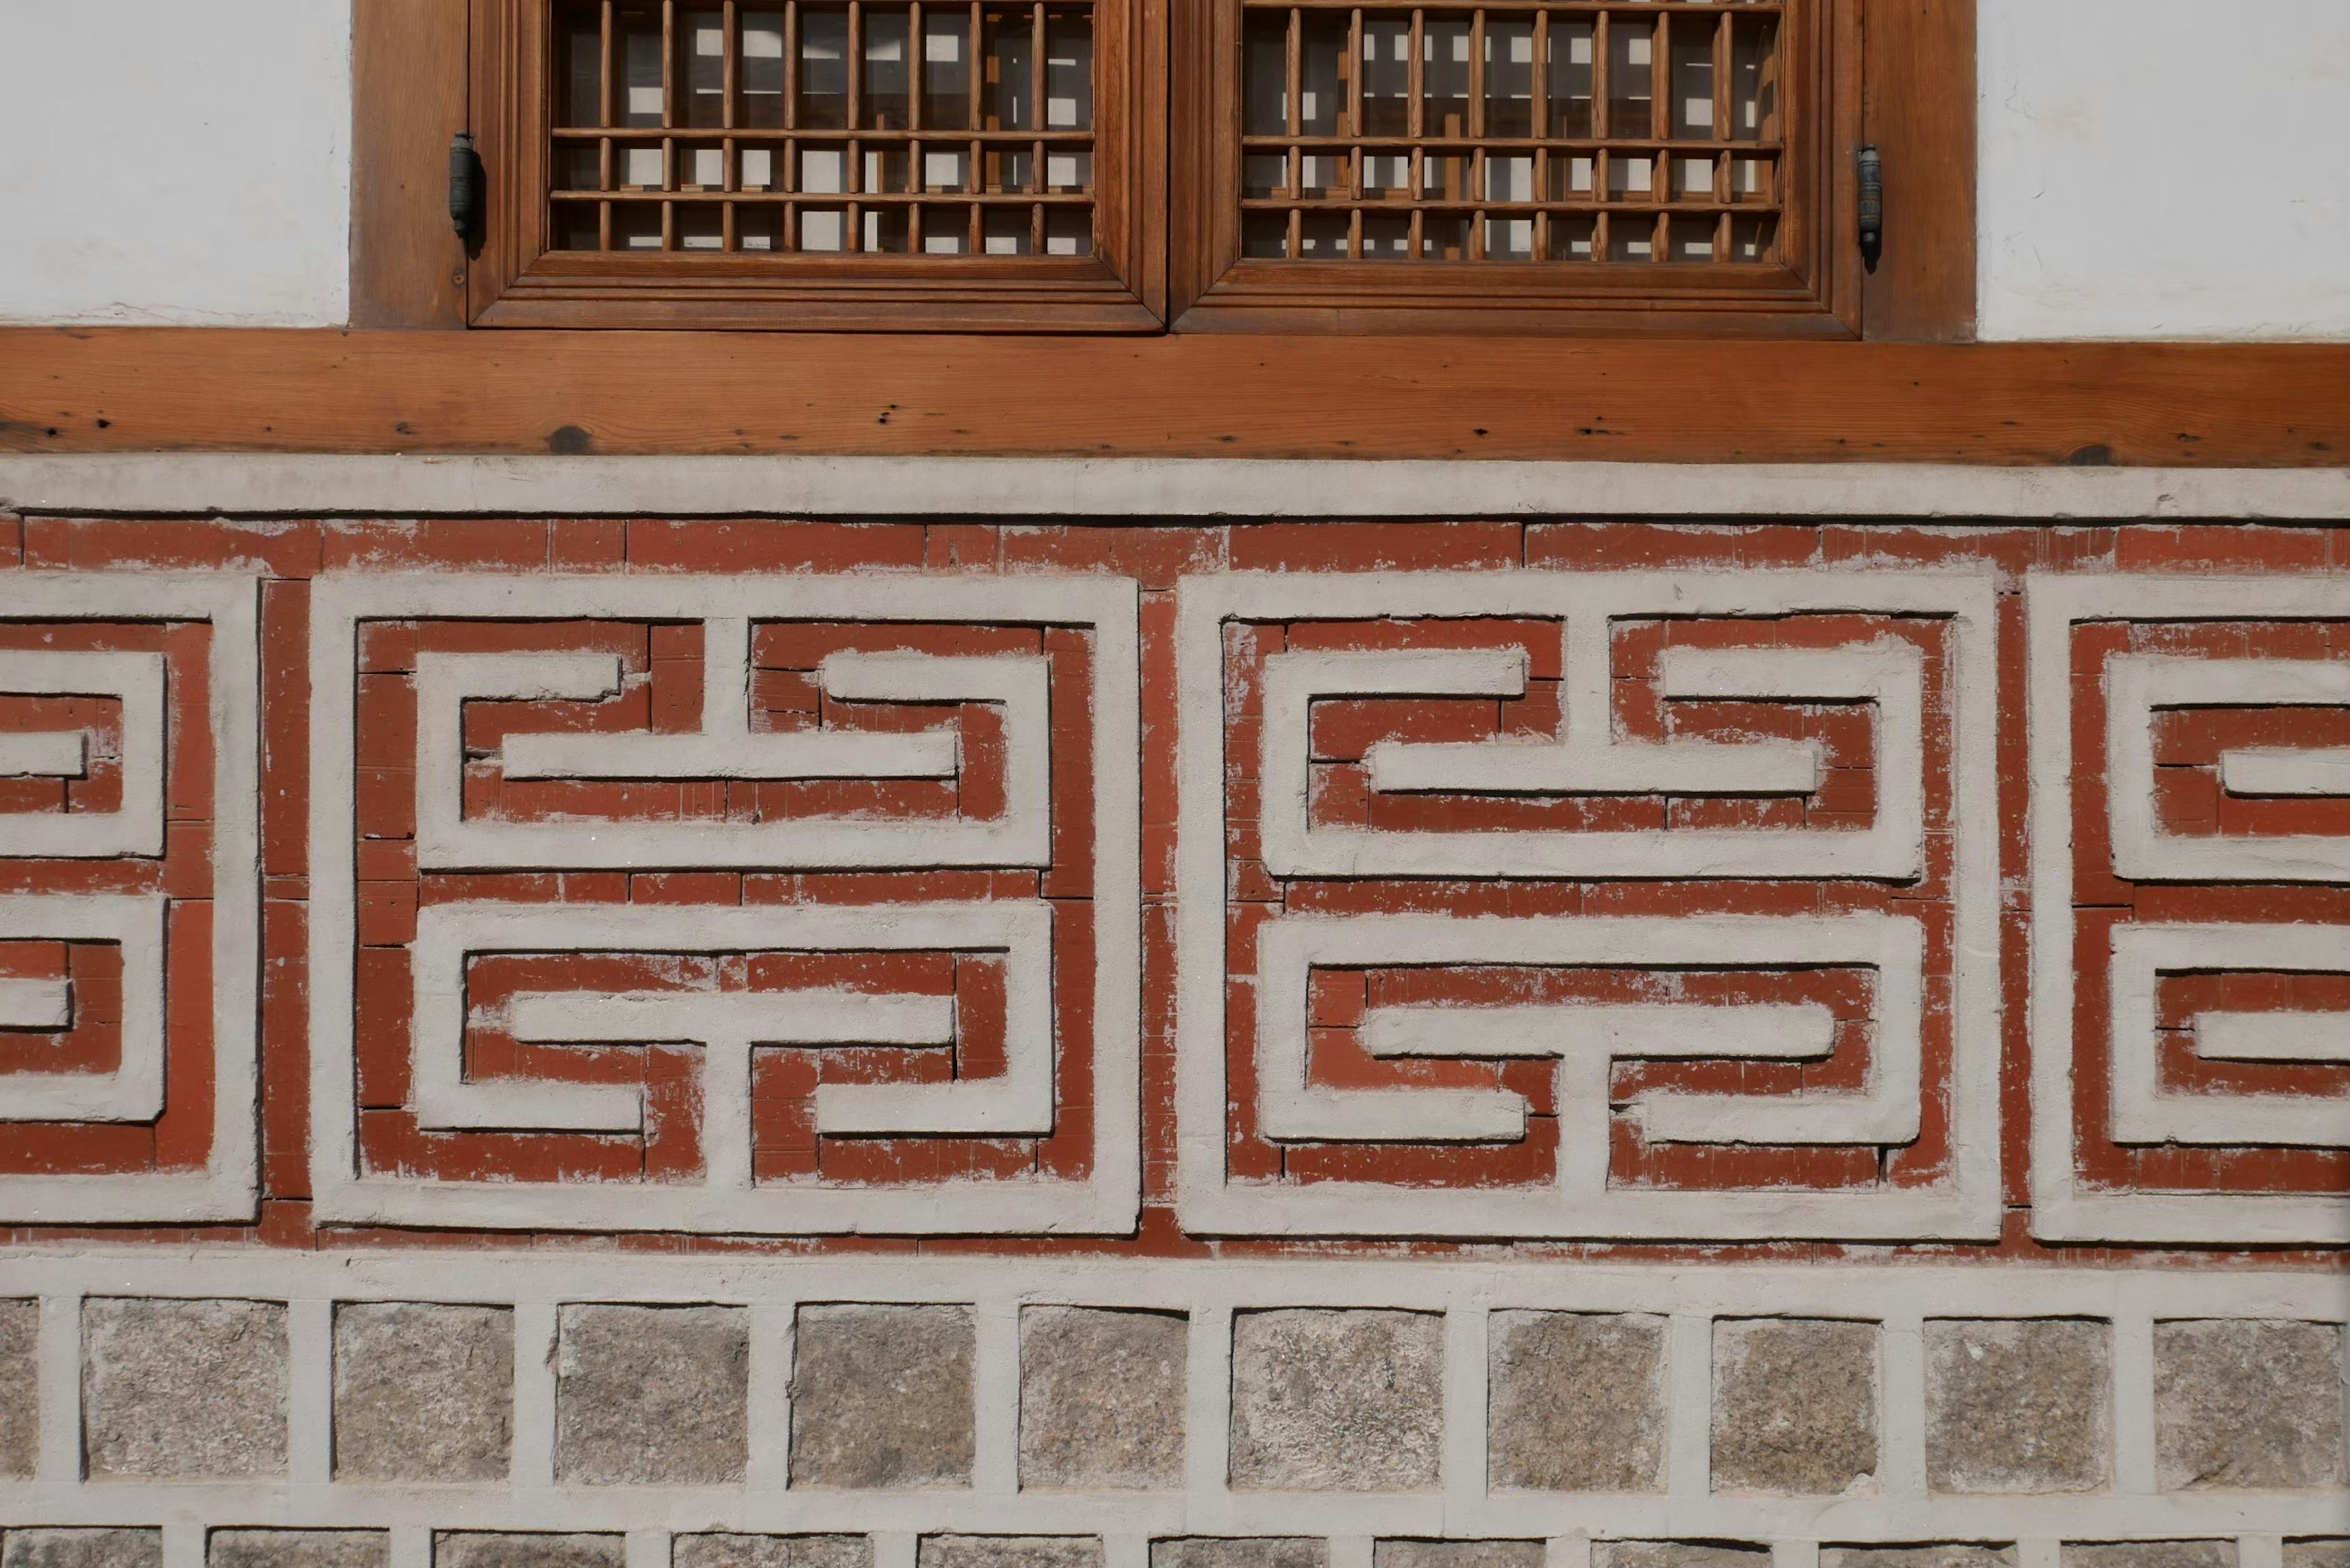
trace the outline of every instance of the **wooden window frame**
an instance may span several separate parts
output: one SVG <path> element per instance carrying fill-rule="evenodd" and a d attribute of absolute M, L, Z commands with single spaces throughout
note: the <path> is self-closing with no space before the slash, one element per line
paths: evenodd
<path fill-rule="evenodd" d="M 1824 280 L 1810 296 L 1742 304 L 1667 281 L 1676 298 L 1622 306 L 1587 294 L 1563 298 L 1560 280 L 1535 278 L 1532 294 L 1496 275 L 1545 268 L 1485 263 L 1453 267 L 1463 278 L 1437 287 L 1398 279 L 1443 264 L 1233 264 L 1218 240 L 1215 150 L 1201 130 L 1216 92 L 1237 90 L 1237 70 L 1202 76 L 1222 36 L 1237 44 L 1237 0 L 1129 0 L 1136 26 L 1117 61 L 1097 47 L 1097 69 L 1131 72 L 1118 154 L 1130 161 L 1126 238 L 1103 244 L 1104 273 L 1068 287 L 973 286 L 969 257 L 945 279 L 874 273 L 729 289 L 729 299 L 618 268 L 600 283 L 556 282 L 522 238 L 494 235 L 470 258 L 445 214 L 448 143 L 460 129 L 483 140 L 495 192 L 515 131 L 492 126 L 467 93 L 484 46 L 473 18 L 536 0 L 355 0 L 352 320 L 355 327 L 697 327 L 1044 335 L 1212 331 L 1286 334 L 1780 337 L 1934 342 L 1971 341 L 1975 313 L 1974 0 L 1833 0 L 1853 16 L 1858 61 L 1848 143 L 1830 150 L 1839 182 L 1851 182 L 1850 147 L 1873 143 L 1884 158 L 1886 244 L 1876 266 L 1864 271 L 1843 209 L 1825 218 Z M 1367 267 L 1378 292 L 1334 288 L 1327 269 Z"/>

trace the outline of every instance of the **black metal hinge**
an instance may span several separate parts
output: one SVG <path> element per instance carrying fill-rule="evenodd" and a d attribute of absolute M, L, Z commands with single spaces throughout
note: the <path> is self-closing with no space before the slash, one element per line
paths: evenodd
<path fill-rule="evenodd" d="M 460 236 L 469 240 L 477 233 L 485 186 L 484 170 L 469 131 L 457 132 L 450 148 L 448 210 L 454 229 Z"/>
<path fill-rule="evenodd" d="M 1873 273 L 1881 252 L 1883 237 L 1883 192 L 1881 159 L 1874 144 L 1863 146 L 1858 154 L 1857 240 L 1866 268 Z"/>

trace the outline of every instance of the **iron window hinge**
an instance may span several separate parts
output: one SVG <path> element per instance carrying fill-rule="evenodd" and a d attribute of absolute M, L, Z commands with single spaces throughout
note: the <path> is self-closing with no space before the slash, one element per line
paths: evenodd
<path fill-rule="evenodd" d="M 450 146 L 448 210 L 455 233 L 468 240 L 476 232 L 485 185 L 484 167 L 469 131 L 458 131 Z"/>
<path fill-rule="evenodd" d="M 1873 273 L 1881 252 L 1883 234 L 1883 188 L 1881 159 L 1874 144 L 1865 145 L 1858 152 L 1857 240 L 1866 268 Z"/>

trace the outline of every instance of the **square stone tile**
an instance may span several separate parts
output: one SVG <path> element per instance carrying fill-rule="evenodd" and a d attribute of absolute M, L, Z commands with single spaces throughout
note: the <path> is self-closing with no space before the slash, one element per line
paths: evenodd
<path fill-rule="evenodd" d="M 2018 1557 L 2013 1544 L 1937 1543 L 1916 1545 L 1823 1547 L 1819 1568 L 2014 1568 Z"/>
<path fill-rule="evenodd" d="M 626 1568 L 625 1537 L 619 1534 L 451 1532 L 436 1536 L 433 1550 L 433 1568 Z"/>
<path fill-rule="evenodd" d="M 2189 1320 L 2158 1323 L 2154 1328 L 2158 1483 L 2164 1490 L 2302 1490 L 2340 1486 L 2345 1481 L 2343 1329 L 2337 1324 L 2291 1321 Z"/>
<path fill-rule="evenodd" d="M 674 1536 L 671 1568 L 870 1568 L 874 1553 L 869 1537 L 856 1534 L 770 1535 L 711 1532 Z"/>
<path fill-rule="evenodd" d="M 81 1378 L 86 1472 L 91 1480 L 141 1479 L 234 1480 L 283 1476 L 286 1468 L 287 1348 L 285 1305 L 277 1302 L 91 1297 L 83 1302 Z"/>
<path fill-rule="evenodd" d="M 1241 1490 L 1375 1491 L 1432 1490 L 1440 1482 L 1443 1415 L 1443 1322 L 1438 1314 L 1386 1310 L 1281 1309 L 1233 1314 L 1230 1483 Z"/>
<path fill-rule="evenodd" d="M 993 1536 L 944 1534 L 923 1537 L 918 1545 L 918 1568 L 1103 1568 L 1106 1553 L 1098 1537 L 1046 1536 Z"/>
<path fill-rule="evenodd" d="M 1767 1546 L 1720 1542 L 1651 1541 L 1594 1542 L 1592 1549 L 1593 1568 L 1770 1568 L 1773 1554 Z"/>
<path fill-rule="evenodd" d="M 1222 1538 L 1191 1537 L 1153 1541 L 1150 1545 L 1150 1568 L 1328 1568 L 1327 1541 L 1316 1538 Z"/>
<path fill-rule="evenodd" d="M 0 1568 L 162 1568 L 161 1532 L 152 1529 L 117 1529 L 36 1528 L 8 1530 L 0 1540 Z"/>
<path fill-rule="evenodd" d="M 389 1536 L 385 1532 L 273 1530 L 217 1530 L 211 1532 L 206 1542 L 206 1568 L 388 1568 L 390 1558 Z"/>
<path fill-rule="evenodd" d="M 1637 1492 L 1662 1490 L 1667 1451 L 1666 1319 L 1642 1314 L 1606 1315 L 1503 1310 L 1489 1316 L 1489 1484 L 1497 1490 Z"/>
<path fill-rule="evenodd" d="M 38 1457 L 37 1351 L 39 1312 L 36 1299 L 0 1299 L 0 1478 L 28 1479 L 36 1474 Z"/>
<path fill-rule="evenodd" d="M 1023 1488 L 1178 1490 L 1183 1485 L 1189 1325 L 1182 1314 L 1035 1305 L 1021 1314 L 1020 1478 Z"/>
<path fill-rule="evenodd" d="M 369 1482 L 479 1483 L 504 1481 L 510 1474 L 514 1375 L 513 1313 L 504 1307 L 392 1303 L 348 1303 L 338 1307 L 335 1319 L 335 1463 L 338 1479 Z"/>
<path fill-rule="evenodd" d="M 2110 1324 L 2100 1320 L 1930 1320 L 1923 1325 L 1927 1376 L 1926 1452 L 1929 1488 L 1951 1494 L 2085 1491 L 2103 1489 L 2111 1480 L 2113 1403 Z"/>
<path fill-rule="evenodd" d="M 2060 1560 L 2062 1568 L 2238 1568 L 2237 1542 L 2230 1540 L 2088 1542 L 2063 1542 Z"/>
<path fill-rule="evenodd" d="M 1484 1540 L 1481 1541 L 1394 1539 L 1375 1542 L 1372 1568 L 1544 1568 L 1547 1550 L 1541 1540 Z"/>
<path fill-rule="evenodd" d="M 795 1316 L 790 1476 L 793 1486 L 870 1489 L 970 1484 L 974 1442 L 974 1330 L 971 1311 L 964 1306 L 847 1303 L 801 1306 Z"/>
<path fill-rule="evenodd" d="M 1716 1491 L 1833 1496 L 1874 1475 L 1878 1464 L 1878 1326 L 1876 1323 L 1762 1318 L 1715 1322 L 1711 1430 L 1712 1488 Z"/>
<path fill-rule="evenodd" d="M 748 1311 L 726 1306 L 647 1306 L 578 1303 L 564 1305 L 559 1316 L 555 1469 L 560 1485 L 716 1485 L 741 1481 L 747 1467 Z"/>
<path fill-rule="evenodd" d="M 2350 1568 L 2350 1538 L 2306 1538 L 2285 1541 L 2282 1549 L 2282 1568 Z"/>

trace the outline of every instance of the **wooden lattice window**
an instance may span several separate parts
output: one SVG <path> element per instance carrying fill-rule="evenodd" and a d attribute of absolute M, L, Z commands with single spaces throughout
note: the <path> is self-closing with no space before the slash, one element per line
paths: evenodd
<path fill-rule="evenodd" d="M 1178 142 L 1190 131 L 1214 150 L 1190 168 L 1200 225 L 1178 236 L 1178 293 L 1197 301 L 1185 325 L 1318 326 L 1369 315 L 1391 326 L 1567 325 L 1578 329 L 1680 324 L 1714 329 L 1850 331 L 1856 313 L 1859 265 L 1852 237 L 1859 110 L 1857 6 L 1841 0 L 1503 0 L 1451 7 L 1401 0 L 1217 0 L 1198 94 L 1179 99 Z"/>
<path fill-rule="evenodd" d="M 1141 221 L 1128 94 L 1136 35 L 1125 0 L 480 0 L 476 6 L 475 114 L 493 197 L 473 286 L 478 318 L 493 323 L 861 326 L 1085 330 L 1155 327 L 1137 265 L 1156 229 Z"/>

